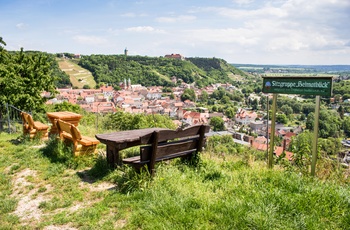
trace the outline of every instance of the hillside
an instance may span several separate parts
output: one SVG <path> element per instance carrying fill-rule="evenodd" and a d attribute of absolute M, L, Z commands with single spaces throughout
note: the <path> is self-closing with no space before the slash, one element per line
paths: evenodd
<path fill-rule="evenodd" d="M 88 85 L 89 87 L 94 88 L 96 84 L 96 83 L 91 73 L 87 70 L 81 67 L 72 61 L 68 59 L 58 58 L 60 59 L 56 59 L 58 63 L 60 69 L 69 75 L 70 81 L 73 87 L 82 88 L 85 86 L 83 85 Z"/>
<path fill-rule="evenodd" d="M 118 85 L 126 80 L 130 79 L 133 84 L 141 84 L 145 86 L 161 85 L 164 86 L 175 86 L 176 84 L 172 81 L 175 78 L 184 82 L 190 84 L 195 82 L 199 88 L 215 83 L 228 83 L 235 84 L 239 75 L 241 80 L 249 76 L 247 74 L 229 64 L 224 60 L 215 58 L 189 58 L 182 60 L 160 57 L 133 56 L 115 55 L 91 55 L 82 57 L 79 62 L 80 66 L 90 71 L 94 77 L 97 83 L 102 82 Z"/>
<path fill-rule="evenodd" d="M 158 164 L 156 177 L 152 180 L 146 174 L 135 174 L 132 168 L 121 167 L 115 170 L 109 170 L 104 157 L 81 157 L 73 158 L 70 152 L 54 139 L 44 143 L 36 141 L 30 142 L 19 138 L 19 134 L 10 134 L 0 133 L 0 146 L 2 150 L 0 157 L 0 229 L 343 229 L 350 225 L 349 200 L 350 195 L 349 178 L 342 178 L 331 165 L 321 165 L 317 176 L 329 178 L 323 181 L 317 178 L 311 178 L 296 171 L 291 167 L 284 168 L 277 164 L 273 170 L 268 170 L 261 154 L 249 151 L 240 146 L 214 141 L 201 156 L 202 162 L 195 167 L 185 164 L 178 159 L 166 164 Z M 219 154 L 221 148 L 231 148 L 230 154 Z M 105 149 L 103 144 L 100 148 L 100 155 Z"/>

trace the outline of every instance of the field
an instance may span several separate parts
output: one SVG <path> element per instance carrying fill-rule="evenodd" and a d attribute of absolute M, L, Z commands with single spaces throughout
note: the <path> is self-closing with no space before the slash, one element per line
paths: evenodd
<path fill-rule="evenodd" d="M 216 142 L 214 149 L 209 148 L 202 154 L 200 163 L 195 166 L 176 160 L 158 165 L 156 177 L 151 180 L 147 174 L 136 174 L 131 168 L 121 167 L 115 170 L 108 169 L 105 158 L 101 156 L 89 156 L 73 158 L 67 148 L 55 139 L 51 139 L 47 142 L 29 141 L 16 134 L 0 133 L 0 211 L 0 229 L 347 229 L 350 225 L 350 195 L 349 178 L 337 175 L 337 170 L 332 174 L 326 171 L 330 166 L 320 165 L 319 177 L 327 177 L 327 179 L 312 178 L 277 165 L 271 170 L 267 169 L 263 154 L 254 153 L 240 147 L 228 154 L 216 153 L 225 147 Z M 104 145 L 98 149 L 103 156 Z"/>
<path fill-rule="evenodd" d="M 71 83 L 72 83 L 73 87 L 83 88 L 84 85 L 87 85 L 93 88 L 97 85 L 91 73 L 87 70 L 81 67 L 75 63 L 67 59 L 60 58 L 59 60 L 58 58 L 58 62 L 60 69 L 69 75 Z"/>
<path fill-rule="evenodd" d="M 290 72 L 292 73 L 265 73 L 264 75 L 269 77 L 276 76 L 288 77 L 289 76 L 306 77 L 333 77 L 338 76 L 338 75 L 323 73 L 294 73 Z"/>

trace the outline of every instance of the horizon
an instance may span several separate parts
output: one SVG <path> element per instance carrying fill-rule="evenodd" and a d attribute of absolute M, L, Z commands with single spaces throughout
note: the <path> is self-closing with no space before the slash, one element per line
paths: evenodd
<path fill-rule="evenodd" d="M 149 0 L 122 1 L 116 0 L 78 0 L 74 1 L 62 0 L 2 0 L 0 11 L 0 35 L 6 43 L 5 50 L 18 51 L 22 46 L 24 50 L 32 50 L 53 53 L 70 53 L 86 55 L 97 54 L 107 55 L 114 54 L 123 54 L 125 48 L 129 49 L 129 55 L 157 57 L 176 52 L 186 57 L 220 58 L 230 63 L 252 63 L 256 65 L 350 65 L 350 31 L 347 25 L 350 20 L 350 2 L 346 0 L 322 0 L 318 1 L 296 0 L 262 1 L 250 0 L 191 1 Z"/>

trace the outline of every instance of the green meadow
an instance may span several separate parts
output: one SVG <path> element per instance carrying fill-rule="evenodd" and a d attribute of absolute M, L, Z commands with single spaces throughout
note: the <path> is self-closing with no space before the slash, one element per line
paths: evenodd
<path fill-rule="evenodd" d="M 92 156 L 72 157 L 70 148 L 53 138 L 45 142 L 38 140 L 30 141 L 18 134 L 0 133 L 0 229 L 219 229 L 347 229 L 350 225 L 350 194 L 348 173 L 335 165 L 323 160 L 319 162 L 323 169 L 318 171 L 317 177 L 311 177 L 295 168 L 283 159 L 271 169 L 267 169 L 264 153 L 254 151 L 231 142 L 224 138 L 209 139 L 206 150 L 201 155 L 195 165 L 177 159 L 157 165 L 156 177 L 152 178 L 145 172 L 138 174 L 131 168 L 121 167 L 114 170 L 108 168 L 104 154 L 104 145 L 99 146 L 99 154 Z M 139 149 L 128 149 L 122 154 L 133 154 Z"/>

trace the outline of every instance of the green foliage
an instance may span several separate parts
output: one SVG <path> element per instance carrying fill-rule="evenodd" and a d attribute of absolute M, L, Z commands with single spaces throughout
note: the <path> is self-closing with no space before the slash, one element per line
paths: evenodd
<path fill-rule="evenodd" d="M 123 55 L 93 55 L 89 56 L 84 56 L 79 60 L 79 65 L 89 70 L 93 75 L 97 83 L 103 82 L 110 83 L 116 86 L 128 79 L 130 79 L 133 84 L 141 84 L 145 86 L 161 85 L 162 86 L 176 86 L 171 82 L 171 78 L 174 76 L 186 83 L 192 83 L 196 82 L 197 86 L 201 88 L 210 84 L 219 82 L 224 83 L 229 82 L 233 83 L 233 80 L 227 75 L 230 73 L 234 73 L 245 76 L 245 73 L 228 64 L 223 60 L 217 59 L 218 63 L 214 62 L 207 62 L 206 68 L 196 65 L 197 61 L 202 60 L 199 58 L 190 58 L 185 61 L 168 58 L 158 57 L 128 56 L 126 57 Z"/>
<path fill-rule="evenodd" d="M 55 83 L 56 88 L 63 88 L 71 86 L 70 78 L 69 75 L 60 69 L 57 61 L 52 58 L 51 67 L 52 72 L 52 76 L 54 76 L 55 80 L 54 85 Z"/>
<path fill-rule="evenodd" d="M 9 53 L 1 46 L 1 57 L 2 61 L 0 63 L 0 101 L 14 105 L 16 107 L 26 111 L 42 111 L 44 106 L 46 99 L 40 95 L 44 91 L 50 92 L 54 95 L 55 89 L 54 83 L 56 79 L 51 74 L 51 63 L 54 61 L 52 56 L 45 53 L 37 52 L 24 52 L 22 47 L 21 52 L 13 52 Z"/>
<path fill-rule="evenodd" d="M 350 84 L 350 80 L 341 80 L 343 81 L 335 82 L 334 81 L 333 88 L 333 95 L 340 95 L 349 94 Z"/>
<path fill-rule="evenodd" d="M 225 114 L 228 118 L 232 118 L 231 119 L 235 117 L 233 116 L 235 116 L 237 112 L 237 108 L 235 107 L 229 107 L 225 110 Z"/>
<path fill-rule="evenodd" d="M 322 138 L 319 138 L 318 141 L 319 148 L 321 152 L 322 155 L 326 157 L 326 156 L 331 155 L 337 155 L 341 150 L 342 146 L 340 140 L 337 138 L 330 137 L 326 139 Z"/>
<path fill-rule="evenodd" d="M 118 190 L 123 193 L 128 194 L 132 192 L 138 191 L 142 191 L 148 188 L 151 184 L 151 177 L 147 169 L 147 167 L 141 168 L 141 172 L 136 172 L 134 168 L 128 166 L 124 166 L 122 169 L 118 170 L 115 171 L 106 177 L 106 179 L 114 183 L 118 184 Z"/>
<path fill-rule="evenodd" d="M 103 125 L 105 129 L 112 130 L 127 130 L 147 128 L 158 127 L 173 129 L 176 129 L 175 125 L 171 119 L 167 115 L 154 114 L 150 115 L 140 114 L 134 114 L 128 113 L 121 111 L 117 111 L 116 113 L 107 115 L 106 120 Z"/>
<path fill-rule="evenodd" d="M 280 109 L 284 114 L 288 116 L 289 115 L 293 114 L 293 109 L 288 105 L 283 105 Z"/>
<path fill-rule="evenodd" d="M 226 104 L 230 103 L 230 100 L 239 102 L 243 101 L 244 96 L 243 95 L 240 91 L 236 91 L 230 92 L 221 87 L 218 88 L 218 89 L 213 92 L 210 96 L 210 98 L 216 99 L 216 100 L 221 102 L 222 103 Z"/>
<path fill-rule="evenodd" d="M 288 119 L 286 115 L 284 114 L 277 114 L 276 117 L 276 121 L 283 124 L 287 124 L 288 123 Z"/>
<path fill-rule="evenodd" d="M 292 138 L 289 148 L 290 151 L 293 152 L 293 160 L 295 165 L 301 169 L 304 174 L 308 173 L 308 169 L 307 166 L 310 165 L 311 159 L 311 151 L 312 147 L 311 145 L 312 135 L 309 131 L 305 131 Z"/>
<path fill-rule="evenodd" d="M 229 154 L 233 155 L 237 154 L 241 154 L 246 150 L 243 146 L 238 144 L 233 141 L 233 137 L 230 135 L 224 135 L 222 136 L 216 135 L 210 137 L 207 142 L 206 151 L 211 153 L 214 154 Z"/>
<path fill-rule="evenodd" d="M 220 117 L 213 117 L 211 118 L 209 123 L 213 130 L 214 131 L 220 131 L 225 130 L 224 122 L 222 118 Z"/>
<path fill-rule="evenodd" d="M 350 137 L 350 117 L 345 117 L 343 120 L 343 126 L 342 124 L 344 132 L 347 137 Z"/>
<path fill-rule="evenodd" d="M 321 109 L 320 111 L 319 118 L 319 136 L 323 138 L 332 137 L 339 137 L 340 135 L 340 130 L 342 123 L 339 115 L 336 111 L 332 110 Z M 312 111 L 307 117 L 306 128 L 310 130 L 314 130 L 314 114 Z"/>
<path fill-rule="evenodd" d="M 196 101 L 196 94 L 194 90 L 195 89 L 191 89 L 187 88 L 187 90 L 186 88 L 181 96 L 181 100 L 183 101 L 187 100 Z"/>
<path fill-rule="evenodd" d="M 208 94 L 204 89 L 201 93 L 200 98 L 199 96 L 199 101 L 200 99 L 201 103 L 206 104 L 208 102 L 209 96 Z"/>
<path fill-rule="evenodd" d="M 53 110 L 54 112 L 67 111 L 78 113 L 82 113 L 82 110 L 80 106 L 79 105 L 70 103 L 66 101 L 63 101 L 65 102 L 55 104 L 53 108 Z"/>
<path fill-rule="evenodd" d="M 78 169 L 79 168 L 84 168 L 92 165 L 93 161 L 92 156 L 88 157 L 89 156 L 79 156 L 75 157 L 73 151 L 73 147 L 68 145 L 64 143 L 60 140 L 54 137 L 50 138 L 46 145 L 42 150 L 43 155 L 49 158 L 52 163 L 57 163 L 53 167 L 51 171 L 49 176 L 55 175 L 62 172 L 66 168 Z"/>

